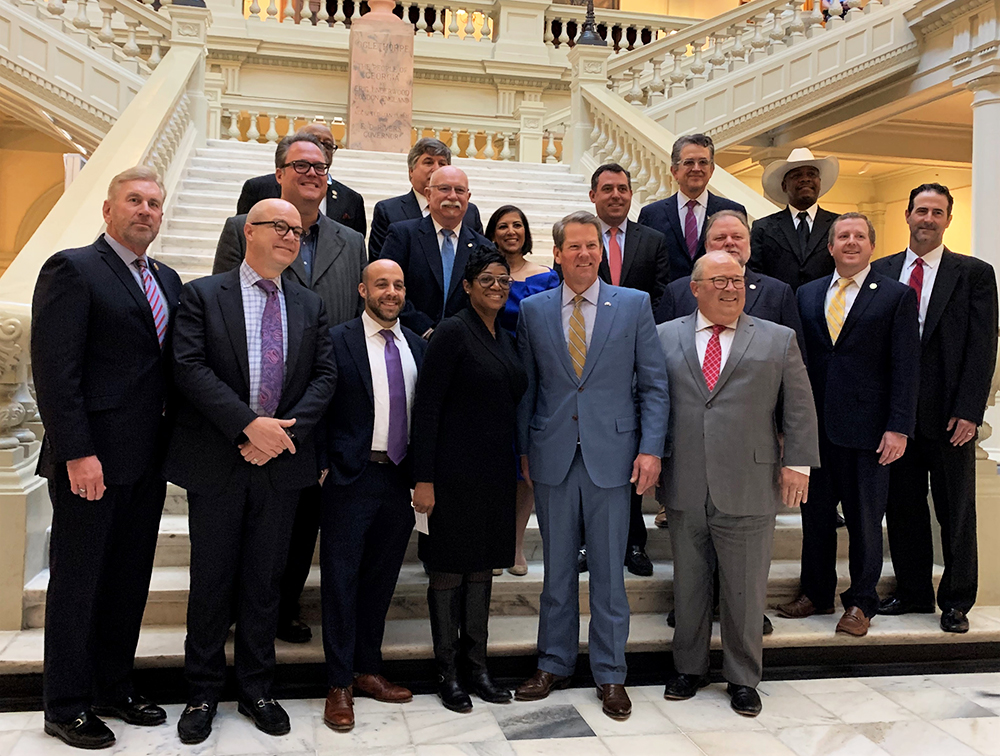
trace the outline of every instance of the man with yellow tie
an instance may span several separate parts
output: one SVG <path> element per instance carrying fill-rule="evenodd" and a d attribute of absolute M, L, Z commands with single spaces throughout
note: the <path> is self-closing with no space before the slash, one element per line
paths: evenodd
<path fill-rule="evenodd" d="M 836 631 L 859 637 L 865 635 L 880 600 L 875 590 L 883 568 L 882 523 L 887 501 L 890 465 L 902 456 L 915 429 L 920 352 L 916 296 L 912 288 L 870 269 L 876 234 L 866 215 L 846 212 L 831 225 L 827 246 L 837 266 L 833 274 L 801 286 L 797 293 L 806 346 L 806 360 L 819 420 L 821 468 L 813 474 L 808 502 L 802 505 L 803 539 L 800 597 L 777 608 L 780 616 L 794 618 L 833 613 L 837 576 L 836 507 L 841 502 L 850 539 L 850 588 L 840 595 L 845 610 Z"/>

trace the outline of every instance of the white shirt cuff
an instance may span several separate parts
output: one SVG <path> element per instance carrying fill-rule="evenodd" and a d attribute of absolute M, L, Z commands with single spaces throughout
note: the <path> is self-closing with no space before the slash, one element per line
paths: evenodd
<path fill-rule="evenodd" d="M 787 468 L 795 472 L 808 476 L 810 475 L 811 469 L 809 466 L 794 466 L 786 465 Z"/>

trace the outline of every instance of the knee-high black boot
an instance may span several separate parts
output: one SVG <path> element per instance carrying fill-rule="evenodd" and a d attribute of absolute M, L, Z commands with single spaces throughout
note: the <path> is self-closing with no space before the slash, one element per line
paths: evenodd
<path fill-rule="evenodd" d="M 459 645 L 459 638 L 462 586 L 440 590 L 428 589 L 428 600 L 434 652 L 439 674 L 439 694 L 445 707 L 453 711 L 464 713 L 472 710 L 472 701 L 459 682 L 457 668 Z"/>
<path fill-rule="evenodd" d="M 463 654 L 468 676 L 468 689 L 483 700 L 492 703 L 506 703 L 512 700 L 510 690 L 499 685 L 491 678 L 487 666 L 487 654 L 488 622 L 492 580 L 480 582 L 467 581 L 464 586 L 464 607 L 462 631 Z"/>

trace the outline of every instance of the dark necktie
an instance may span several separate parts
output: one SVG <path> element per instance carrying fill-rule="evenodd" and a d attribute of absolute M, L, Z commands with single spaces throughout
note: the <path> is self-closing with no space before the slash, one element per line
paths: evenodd
<path fill-rule="evenodd" d="M 260 279 L 253 284 L 265 292 L 267 296 L 261 322 L 261 352 L 260 381 L 258 397 L 259 414 L 270 417 L 274 416 L 280 401 L 283 383 L 284 367 L 282 322 L 277 286 L 272 280 Z"/>
<path fill-rule="evenodd" d="M 801 255 L 805 257 L 807 250 L 810 231 L 808 220 L 808 214 L 805 210 L 796 214 L 799 221 L 797 229 L 800 251 Z"/>
<path fill-rule="evenodd" d="M 384 355 L 388 380 L 389 400 L 389 420 L 387 450 L 388 456 L 393 463 L 398 465 L 406 455 L 408 439 L 407 424 L 407 404 L 405 384 L 400 353 L 395 343 L 395 334 L 390 330 L 384 329 L 379 332 L 385 341 Z"/>
<path fill-rule="evenodd" d="M 687 213 L 684 221 L 685 227 L 684 234 L 687 251 L 691 260 L 694 260 L 698 250 L 699 240 L 697 222 L 694 209 L 698 204 L 696 200 L 689 200 L 686 204 Z"/>
<path fill-rule="evenodd" d="M 919 311 L 922 294 L 922 288 L 924 280 L 924 269 L 925 263 L 919 256 L 915 261 L 914 266 L 909 279 L 908 285 L 915 290 L 917 299 L 918 309 Z"/>

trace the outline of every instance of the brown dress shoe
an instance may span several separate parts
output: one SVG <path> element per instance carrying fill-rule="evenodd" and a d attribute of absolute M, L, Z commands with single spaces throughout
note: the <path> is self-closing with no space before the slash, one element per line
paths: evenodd
<path fill-rule="evenodd" d="M 654 523 L 656 527 L 661 528 L 667 528 L 668 526 L 665 509 L 662 505 L 654 518 Z"/>
<path fill-rule="evenodd" d="M 603 703 L 602 711 L 609 717 L 615 720 L 622 721 L 628 719 L 631 713 L 632 705 L 624 685 L 616 684 L 606 684 L 597 688 L 597 696 Z"/>
<path fill-rule="evenodd" d="M 326 700 L 323 719 L 325 724 L 330 728 L 336 731 L 343 732 L 350 731 L 355 725 L 353 706 L 353 696 L 350 688 L 336 687 L 330 689 Z"/>
<path fill-rule="evenodd" d="M 784 618 L 795 619 L 805 618 L 815 614 L 826 615 L 832 614 L 834 610 L 833 606 L 827 609 L 817 609 L 811 600 L 806 595 L 801 594 L 794 600 L 785 604 L 781 604 L 776 607 L 779 615 Z"/>
<path fill-rule="evenodd" d="M 849 607 L 844 613 L 837 625 L 836 630 L 837 633 L 842 633 L 857 637 L 862 637 L 867 634 L 870 624 L 870 620 L 859 607 Z"/>
<path fill-rule="evenodd" d="M 395 685 L 379 674 L 362 674 L 355 677 L 353 686 L 355 694 L 372 698 L 381 702 L 390 703 L 409 703 L 413 697 L 411 691 L 401 686 Z"/>
<path fill-rule="evenodd" d="M 568 688 L 570 679 L 568 676 L 558 676 L 539 669 L 532 677 L 516 688 L 514 696 L 517 701 L 535 701 L 545 699 L 552 690 Z"/>

